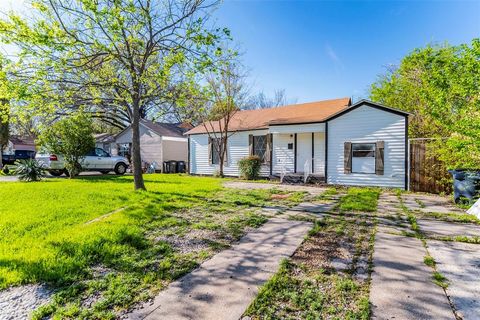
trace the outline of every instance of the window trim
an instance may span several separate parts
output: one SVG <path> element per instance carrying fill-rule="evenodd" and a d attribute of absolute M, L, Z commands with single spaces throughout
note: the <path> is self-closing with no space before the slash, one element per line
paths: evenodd
<path fill-rule="evenodd" d="M 351 142 L 351 153 L 350 155 L 352 163 L 351 168 L 351 174 L 355 174 L 376 175 L 376 162 L 377 152 L 376 154 L 377 147 L 377 143 L 375 142 Z M 353 162 L 354 158 L 373 158 L 374 162 L 374 167 L 373 172 L 358 172 L 353 170 Z M 354 149 L 354 145 L 358 145 L 359 144 L 367 144 L 372 145 L 375 147 L 373 148 L 374 156 L 372 157 L 354 157 L 353 155 Z"/>

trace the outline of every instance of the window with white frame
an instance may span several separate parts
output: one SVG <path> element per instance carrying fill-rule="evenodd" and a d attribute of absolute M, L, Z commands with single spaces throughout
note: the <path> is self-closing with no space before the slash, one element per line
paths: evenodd
<path fill-rule="evenodd" d="M 375 153 L 376 143 L 352 143 L 352 173 L 375 173 Z"/>

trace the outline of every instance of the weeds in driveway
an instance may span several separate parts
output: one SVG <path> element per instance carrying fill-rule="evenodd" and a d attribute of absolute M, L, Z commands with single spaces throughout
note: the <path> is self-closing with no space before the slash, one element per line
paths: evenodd
<path fill-rule="evenodd" d="M 380 193 L 380 189 L 376 188 L 361 188 L 353 187 L 348 189 L 347 195 L 340 199 L 340 210 L 346 212 L 344 211 L 367 212 L 376 212 L 378 204 L 378 200 Z"/>
<path fill-rule="evenodd" d="M 400 193 L 397 196 L 399 200 L 401 208 L 410 223 L 411 228 L 413 232 L 414 237 L 419 238 L 422 242 L 427 254 L 424 258 L 424 263 L 428 266 L 432 268 L 432 281 L 437 285 L 443 288 L 445 292 L 446 297 L 450 300 L 449 296 L 447 295 L 445 290 L 448 286 L 448 279 L 444 276 L 437 270 L 436 263 L 433 257 L 430 255 L 426 239 L 419 226 L 418 227 L 417 219 L 414 213 L 406 207 L 404 203 Z"/>
<path fill-rule="evenodd" d="M 370 275 L 372 268 L 372 258 L 375 235 L 375 220 L 368 215 L 360 212 L 345 214 L 338 208 L 330 216 L 316 221 L 305 240 L 290 259 L 283 261 L 279 271 L 261 288 L 257 297 L 244 314 L 255 319 L 369 319 L 370 315 L 369 297 Z M 347 204 L 358 203 L 367 198 L 371 198 L 358 190 L 352 190 Z M 370 201 L 368 208 L 372 210 L 374 200 Z M 373 196 L 377 200 L 378 194 Z M 370 189 L 365 193 L 371 193 Z"/>
<path fill-rule="evenodd" d="M 445 289 L 448 287 L 448 281 L 446 277 L 439 272 L 437 271 L 436 270 L 433 274 L 433 282 L 437 285 Z"/>
<path fill-rule="evenodd" d="M 469 214 L 451 213 L 447 213 L 427 212 L 416 211 L 414 212 L 417 217 L 424 218 L 431 218 L 439 220 L 448 222 L 467 223 L 471 223 L 480 225 L 480 218 L 479 220 L 476 216 Z"/>
<path fill-rule="evenodd" d="M 289 206 L 301 200 L 299 194 L 285 199 L 272 199 L 273 190 L 228 190 L 221 187 L 222 179 L 176 175 L 144 175 L 149 192 L 133 192 L 131 176 L 81 177 L 75 180 L 51 179 L 33 184 L 15 183 L 2 184 L 0 188 L 0 211 L 2 215 L 0 222 L 0 288 L 27 283 L 47 283 L 56 291 L 50 303 L 35 311 L 32 318 L 79 318 L 100 319 L 117 318 L 122 311 L 156 293 L 173 280 L 190 271 L 216 252 L 227 247 L 251 228 L 256 228 L 266 221 L 260 210 L 262 206 Z"/>

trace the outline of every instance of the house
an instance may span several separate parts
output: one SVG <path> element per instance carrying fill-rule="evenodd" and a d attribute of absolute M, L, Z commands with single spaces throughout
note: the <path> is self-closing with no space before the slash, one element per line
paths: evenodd
<path fill-rule="evenodd" d="M 230 176 L 239 176 L 238 161 L 249 155 L 259 155 L 263 160 L 261 176 L 315 176 L 328 184 L 393 187 L 406 189 L 408 173 L 407 153 L 408 131 L 408 113 L 365 100 L 360 101 L 352 105 L 350 97 L 267 109 L 238 111 L 234 114 L 229 126 L 232 135 L 228 138 L 227 155 L 224 167 L 224 174 Z M 189 170 L 190 174 L 213 175 L 218 168 L 218 148 L 212 148 L 212 143 L 219 143 L 208 131 L 218 130 L 218 123 L 213 122 L 206 125 L 199 125 L 186 133 L 189 137 Z"/>
<path fill-rule="evenodd" d="M 99 133 L 101 134 L 96 134 L 94 135 L 95 141 L 95 146 L 96 148 L 100 148 L 113 155 L 117 155 L 117 152 L 115 140 L 115 136 L 114 134 L 106 133 Z"/>
<path fill-rule="evenodd" d="M 162 170 L 162 163 L 165 161 L 175 160 L 188 162 L 188 140 L 183 134 L 192 127 L 186 124 L 160 123 L 142 119 L 140 121 L 140 145 L 142 161 L 150 163 L 156 162 L 156 170 Z M 130 158 L 132 141 L 132 130 L 130 126 L 115 137 L 115 144 L 116 154 Z"/>
<path fill-rule="evenodd" d="M 30 136 L 23 136 L 13 135 L 9 137 L 9 141 L 7 145 L 3 151 L 6 154 L 12 154 L 16 151 L 14 150 L 19 150 L 36 151 L 36 149 L 35 138 Z"/>

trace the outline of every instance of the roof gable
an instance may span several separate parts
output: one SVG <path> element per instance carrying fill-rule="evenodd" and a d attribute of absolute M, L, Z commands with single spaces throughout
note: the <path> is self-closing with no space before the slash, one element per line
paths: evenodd
<path fill-rule="evenodd" d="M 351 106 L 337 113 L 330 116 L 327 120 L 332 120 L 341 116 L 360 107 L 365 105 L 376 109 L 395 114 L 406 117 L 410 115 L 411 113 L 401 110 L 389 107 L 383 105 L 369 100 L 363 99 L 362 99 Z"/>

